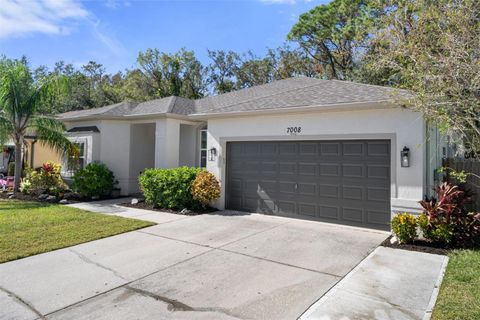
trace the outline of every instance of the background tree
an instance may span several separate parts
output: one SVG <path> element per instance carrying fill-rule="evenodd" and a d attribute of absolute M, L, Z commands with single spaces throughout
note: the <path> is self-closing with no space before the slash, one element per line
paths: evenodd
<path fill-rule="evenodd" d="M 324 78 L 332 79 L 351 80 L 354 74 L 354 70 L 358 55 L 365 49 L 364 44 L 369 35 L 369 28 L 373 24 L 378 10 L 370 0 L 334 0 L 327 4 L 318 6 L 308 12 L 301 15 L 297 23 L 293 27 L 288 35 L 289 40 L 297 42 L 318 64 L 318 71 Z"/>
<path fill-rule="evenodd" d="M 161 52 L 157 49 L 148 49 L 144 52 L 139 53 L 137 61 L 140 69 L 144 76 L 147 84 L 158 98 L 170 96 L 180 96 L 195 99 L 203 96 L 207 90 L 207 85 L 205 79 L 205 69 L 196 58 L 193 51 L 189 51 L 182 49 L 178 52 L 172 54 Z"/>
<path fill-rule="evenodd" d="M 52 94 L 52 89 L 62 84 L 61 80 L 52 78 L 44 79 L 40 82 L 35 82 L 26 61 L 10 60 L 4 58 L 0 60 L 0 137 L 4 139 L 11 139 L 15 146 L 15 169 L 14 194 L 18 191 L 21 177 L 23 156 L 22 151 L 26 134 L 34 134 L 40 142 L 50 146 L 59 152 L 67 150 L 72 153 L 73 147 L 69 140 L 64 135 L 65 127 L 61 122 L 44 114 L 44 110 L 53 110 L 49 104 L 51 100 L 49 96 Z"/>
<path fill-rule="evenodd" d="M 222 50 L 214 51 L 208 50 L 208 56 L 212 61 L 208 67 L 208 72 L 209 82 L 213 87 L 213 91 L 218 94 L 220 94 L 232 91 L 236 89 L 236 80 L 235 76 L 240 60 L 240 56 L 236 53 L 232 51 L 226 52 Z"/>
<path fill-rule="evenodd" d="M 304 50 L 298 49 L 293 49 L 286 44 L 275 49 L 269 49 L 267 55 L 270 60 L 273 67 L 273 78 L 276 80 L 284 79 L 297 76 L 303 76 L 314 77 L 317 75 L 315 61 L 306 54 Z"/>
<path fill-rule="evenodd" d="M 436 125 L 455 142 L 464 147 L 464 151 L 479 155 L 480 149 L 480 2 L 473 0 L 456 1 L 452 0 L 440 0 L 433 2 L 428 0 L 406 1 L 384 1 L 384 13 L 381 18 L 383 27 L 375 31 L 371 41 L 373 50 L 366 56 L 366 68 L 376 75 L 375 81 L 379 80 L 394 86 L 411 90 L 416 94 L 410 101 L 403 101 L 408 107 L 422 112 L 428 120 Z M 384 72 L 384 78 L 377 77 Z"/>
<path fill-rule="evenodd" d="M 272 60 L 267 57 L 259 57 L 254 54 L 250 50 L 248 52 L 242 55 L 238 66 L 235 71 L 236 83 L 236 88 L 239 89 L 263 84 L 271 82 L 274 79 L 273 74 L 274 68 Z"/>

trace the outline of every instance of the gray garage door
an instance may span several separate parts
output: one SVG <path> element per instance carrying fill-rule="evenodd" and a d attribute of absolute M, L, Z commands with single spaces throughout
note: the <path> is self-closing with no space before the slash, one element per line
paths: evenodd
<path fill-rule="evenodd" d="M 386 230 L 390 230 L 390 142 L 386 140 L 361 140 L 341 141 L 249 142 L 227 142 L 227 162 L 226 207 L 230 209 L 317 220 Z"/>

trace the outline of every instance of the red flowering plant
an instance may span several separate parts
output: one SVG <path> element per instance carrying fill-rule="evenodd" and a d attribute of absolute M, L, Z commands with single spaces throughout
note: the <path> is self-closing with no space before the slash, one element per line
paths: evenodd
<path fill-rule="evenodd" d="M 480 244 L 480 214 L 466 211 L 465 205 L 471 200 L 471 195 L 457 186 L 445 182 L 437 187 L 436 191 L 437 195 L 437 199 L 427 199 L 420 202 L 424 210 L 422 215 L 418 218 L 418 222 L 425 238 L 433 242 L 458 247 L 472 247 Z"/>
<path fill-rule="evenodd" d="M 61 165 L 51 162 L 47 162 L 42 165 L 38 171 L 32 171 L 28 172 L 26 177 L 23 181 L 21 185 L 20 190 L 25 193 L 36 194 L 44 193 L 45 192 L 52 195 L 57 195 L 61 192 L 67 188 L 61 177 Z"/>

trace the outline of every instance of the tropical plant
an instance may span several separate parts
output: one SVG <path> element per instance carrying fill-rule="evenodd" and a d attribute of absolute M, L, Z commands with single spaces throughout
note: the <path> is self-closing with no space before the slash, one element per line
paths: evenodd
<path fill-rule="evenodd" d="M 396 215 L 392 220 L 391 227 L 392 225 L 392 230 L 397 237 L 400 243 L 412 243 L 417 236 L 417 231 L 416 229 L 417 225 L 417 221 L 415 216 L 411 214 L 407 213 L 401 213 Z"/>
<path fill-rule="evenodd" d="M 109 195 L 112 191 L 117 183 L 113 173 L 105 164 L 97 162 L 93 162 L 88 164 L 85 168 L 78 170 L 73 177 L 74 188 L 82 195 L 88 197 L 100 197 Z"/>
<path fill-rule="evenodd" d="M 22 169 L 23 147 L 26 135 L 35 135 L 37 140 L 51 147 L 60 153 L 72 149 L 72 145 L 64 134 L 65 128 L 62 122 L 45 114 L 45 110 L 48 110 L 51 103 L 52 92 L 64 83 L 58 78 L 47 78 L 40 82 L 35 82 L 26 61 L 12 60 L 2 58 L 0 61 L 0 136 L 1 140 L 11 139 L 15 146 L 14 194 L 19 189 Z"/>
<path fill-rule="evenodd" d="M 220 185 L 218 181 L 215 176 L 211 173 L 207 171 L 202 171 L 196 177 L 192 184 L 191 192 L 194 199 L 206 206 L 210 203 L 216 200 L 220 197 Z"/>
<path fill-rule="evenodd" d="M 454 246 L 463 247 L 473 246 L 480 243 L 480 214 L 466 211 L 465 205 L 469 202 L 470 198 L 468 194 L 457 186 L 445 182 L 436 188 L 437 199 L 427 199 L 420 202 L 424 210 L 423 215 L 420 216 L 418 222 L 424 237 L 434 242 L 445 244 L 450 244 Z"/>
<path fill-rule="evenodd" d="M 40 194 L 45 192 L 52 195 L 56 194 L 58 190 L 63 190 L 67 189 L 67 185 L 66 185 L 61 177 L 61 165 L 50 162 L 46 162 L 37 170 L 25 170 L 25 177 L 21 183 L 20 190 L 21 192 L 31 194 Z"/>

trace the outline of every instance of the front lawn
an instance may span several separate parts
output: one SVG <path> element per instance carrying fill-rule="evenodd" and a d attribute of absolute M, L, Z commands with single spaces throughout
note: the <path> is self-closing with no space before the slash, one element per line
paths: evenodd
<path fill-rule="evenodd" d="M 144 221 L 100 214 L 60 205 L 20 201 L 8 201 L 0 200 L 0 263 L 86 242 L 145 227 L 153 225 L 153 223 Z"/>
<path fill-rule="evenodd" d="M 437 320 L 452 320 L 456 319 L 461 320 L 475 320 L 480 319 L 480 250 L 458 250 L 449 255 L 450 259 L 433 314 L 432 319 Z"/>

